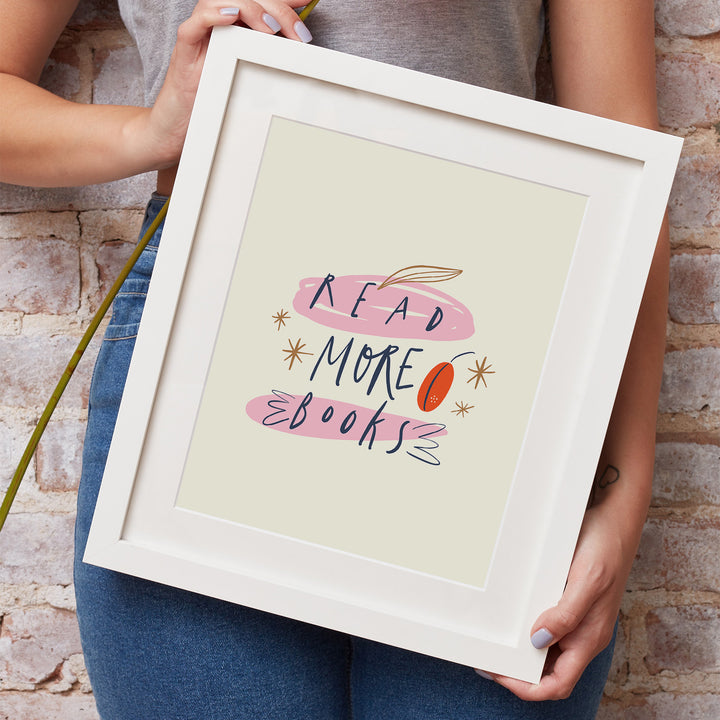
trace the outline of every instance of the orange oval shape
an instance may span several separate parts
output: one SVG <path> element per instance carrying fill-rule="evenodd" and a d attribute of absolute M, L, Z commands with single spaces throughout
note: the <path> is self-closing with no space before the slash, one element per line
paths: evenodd
<path fill-rule="evenodd" d="M 454 370 L 452 364 L 448 362 L 444 362 L 435 366 L 427 375 L 419 388 L 417 400 L 418 405 L 421 410 L 427 412 L 434 410 L 443 402 L 449 391 L 454 378 Z"/>

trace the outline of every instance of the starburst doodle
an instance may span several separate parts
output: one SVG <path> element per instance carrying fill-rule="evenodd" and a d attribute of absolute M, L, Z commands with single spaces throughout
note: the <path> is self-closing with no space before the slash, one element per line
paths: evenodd
<path fill-rule="evenodd" d="M 287 353 L 287 357 L 283 360 L 290 361 L 288 370 L 291 370 L 295 361 L 302 363 L 302 355 L 314 355 L 312 353 L 301 350 L 307 345 L 299 339 L 294 344 L 288 338 L 289 348 L 287 349 L 283 349 L 282 352 Z"/>
<path fill-rule="evenodd" d="M 495 371 L 489 370 L 493 366 L 490 364 L 486 365 L 487 357 L 486 355 L 483 359 L 481 364 L 475 359 L 475 368 L 470 367 L 471 377 L 467 382 L 468 383 L 475 381 L 474 389 L 477 389 L 479 383 L 481 380 L 483 384 L 487 389 L 487 384 L 485 379 L 485 375 L 490 374 L 495 374 Z"/>
<path fill-rule="evenodd" d="M 470 406 L 462 402 L 455 402 L 456 408 L 450 412 L 454 413 L 460 417 L 464 417 L 469 411 L 476 406 Z"/>
<path fill-rule="evenodd" d="M 278 324 L 276 325 L 279 332 L 280 328 L 286 324 L 285 320 L 290 318 L 288 313 L 282 309 L 278 312 L 272 316 L 274 324 Z"/>

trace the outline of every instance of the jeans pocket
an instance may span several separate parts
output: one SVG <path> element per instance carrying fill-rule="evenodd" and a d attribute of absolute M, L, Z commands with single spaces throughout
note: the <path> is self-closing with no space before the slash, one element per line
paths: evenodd
<path fill-rule="evenodd" d="M 145 303 L 150 279 L 140 278 L 127 278 L 114 300 L 111 320 L 105 332 L 104 340 L 109 341 L 135 337 L 137 334 Z"/>

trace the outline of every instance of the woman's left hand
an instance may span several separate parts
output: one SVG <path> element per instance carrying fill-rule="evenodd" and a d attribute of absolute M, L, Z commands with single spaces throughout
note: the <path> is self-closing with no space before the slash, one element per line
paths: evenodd
<path fill-rule="evenodd" d="M 669 241 L 666 221 L 661 230 L 615 403 L 598 469 L 613 467 L 618 476 L 610 483 L 598 484 L 597 504 L 587 510 L 564 593 L 557 606 L 541 614 L 530 632 L 536 642 L 545 637 L 550 648 L 541 683 L 534 685 L 498 675 L 494 679 L 524 700 L 552 700 L 568 698 L 588 664 L 610 641 L 650 501 L 652 484 L 657 407 L 662 375 L 665 344 L 669 264 Z M 657 129 L 654 4 L 652 0 L 588 2 L 584 0 L 547 0 L 552 53 L 553 88 L 556 104 L 571 109 L 653 129 Z"/>
<path fill-rule="evenodd" d="M 533 644 L 539 647 L 550 646 L 544 672 L 540 683 L 535 685 L 504 676 L 493 676 L 494 680 L 510 690 L 521 699 L 534 701 L 564 699 L 569 696 L 590 661 L 608 645 L 611 641 L 625 586 L 635 552 L 635 544 L 628 550 L 622 545 L 623 529 L 606 505 L 587 510 L 564 593 L 557 606 L 544 612 L 537 620 L 531 631 Z"/>

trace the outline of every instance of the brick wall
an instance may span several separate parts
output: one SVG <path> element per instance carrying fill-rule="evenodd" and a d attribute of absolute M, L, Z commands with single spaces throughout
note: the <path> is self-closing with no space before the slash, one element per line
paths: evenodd
<path fill-rule="evenodd" d="M 621 717 L 633 720 L 677 720 L 720 717 L 720 123 L 720 4 L 715 0 L 661 0 L 656 3 L 659 108 L 661 124 L 670 132 L 685 137 L 685 146 L 670 203 L 672 254 L 667 350 L 658 424 L 658 441 L 653 502 L 623 607 L 621 640 L 600 716 L 604 720 Z"/>
<path fill-rule="evenodd" d="M 142 217 L 142 209 L 155 183 L 149 176 L 88 188 L 36 190 L 0 184 L 0 458 L 0 488 L 4 491 L 37 419 L 87 323 L 133 248 Z M 14 512 L 0 536 L 0 720 L 90 720 L 98 717 L 84 666 L 75 616 L 72 583 L 72 541 L 75 498 L 80 468 L 80 452 L 87 410 L 88 386 L 98 342 L 94 343 L 81 363 L 43 439 L 14 505 Z M 81 102 L 141 103 L 138 56 L 120 22 L 114 0 L 89 0 L 83 2 L 57 45 L 43 75 L 42 85 L 63 96 Z"/>
<path fill-rule="evenodd" d="M 720 351 L 720 7 L 717 0 L 660 0 L 657 4 L 658 82 L 661 122 L 668 131 L 687 139 L 670 205 L 673 251 L 666 370 L 659 415 L 656 484 L 652 507 L 623 608 L 619 642 L 600 719 L 673 720 L 720 717 Z M 148 176 L 89 188 L 37 190 L 0 185 L 0 489 L 4 490 L 38 416 L 88 320 L 131 249 L 154 178 Z M 72 524 L 88 389 L 96 343 L 81 364 L 47 432 L 16 501 L 14 513 L 0 537 L 0 720 L 97 718 L 79 644 L 71 581 Z M 84 0 L 57 46 L 43 76 L 43 85 L 65 97 L 85 102 L 138 103 L 138 59 L 111 0 Z"/>

